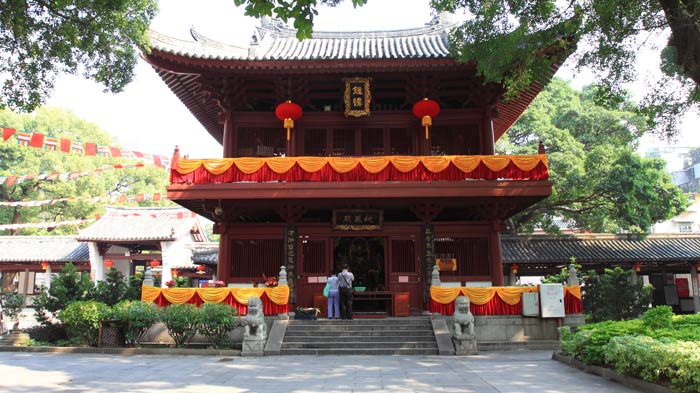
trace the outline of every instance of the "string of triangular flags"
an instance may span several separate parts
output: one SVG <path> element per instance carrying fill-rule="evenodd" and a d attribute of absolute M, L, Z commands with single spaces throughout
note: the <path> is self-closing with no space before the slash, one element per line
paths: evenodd
<path fill-rule="evenodd" d="M 44 135 L 40 133 L 22 131 L 18 131 L 14 128 L 2 127 L 2 136 L 4 143 L 14 135 L 19 145 L 32 147 L 54 151 L 60 151 L 65 153 L 76 152 L 89 156 L 116 157 L 120 157 L 132 159 L 139 159 L 147 163 L 166 168 L 170 168 L 170 157 L 159 155 L 145 153 L 123 149 L 119 147 L 100 145 L 95 143 L 75 141 L 70 139 Z"/>
<path fill-rule="evenodd" d="M 0 206 L 21 207 L 34 207 L 46 205 L 53 205 L 62 202 L 87 201 L 95 203 L 104 203 L 109 202 L 110 204 L 119 203 L 128 203 L 148 201 L 157 202 L 167 200 L 167 199 L 162 193 L 154 193 L 152 194 L 120 195 L 116 196 L 88 197 L 73 197 L 50 199 L 42 200 L 26 201 L 0 202 Z"/>
<path fill-rule="evenodd" d="M 142 163 L 137 163 L 133 164 L 121 164 L 107 165 L 94 170 L 84 171 L 58 172 L 24 175 L 18 175 L 0 176 L 0 186 L 11 186 L 15 184 L 19 184 L 25 181 L 34 179 L 43 181 L 62 180 L 73 180 L 83 176 L 98 174 L 108 170 L 119 169 L 124 169 L 142 167 L 146 165 Z"/>
<path fill-rule="evenodd" d="M 40 222 L 32 223 L 10 224 L 0 225 L 0 231 L 5 230 L 15 230 L 29 228 L 54 228 L 59 226 L 72 225 L 79 225 L 88 222 L 94 221 L 96 219 L 82 219 L 78 220 L 61 221 L 53 222 Z"/>

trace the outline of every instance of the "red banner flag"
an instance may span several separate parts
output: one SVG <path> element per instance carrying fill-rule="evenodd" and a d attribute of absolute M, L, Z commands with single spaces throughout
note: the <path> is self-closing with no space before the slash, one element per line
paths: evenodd
<path fill-rule="evenodd" d="M 122 155 L 121 153 L 121 149 L 117 147 L 109 147 L 111 154 L 112 157 L 121 157 Z"/>
<path fill-rule="evenodd" d="M 8 176 L 5 182 L 5 186 L 12 186 L 15 182 L 17 178 L 17 176 Z"/>
<path fill-rule="evenodd" d="M 152 199 L 153 202 L 157 202 L 161 200 L 161 194 L 159 193 L 154 193 Z"/>
<path fill-rule="evenodd" d="M 70 139 L 60 138 L 60 151 L 64 152 L 65 153 L 70 153 L 71 149 L 71 141 Z"/>
<path fill-rule="evenodd" d="M 96 156 L 97 152 L 97 144 L 93 143 L 86 143 L 84 144 L 85 150 L 85 155 L 90 156 Z"/>
<path fill-rule="evenodd" d="M 38 148 L 42 148 L 43 147 L 44 139 L 44 135 L 39 133 L 33 133 L 29 142 L 29 146 Z"/>
<path fill-rule="evenodd" d="M 3 128 L 3 141 L 6 141 L 15 133 L 15 129 L 11 128 Z"/>

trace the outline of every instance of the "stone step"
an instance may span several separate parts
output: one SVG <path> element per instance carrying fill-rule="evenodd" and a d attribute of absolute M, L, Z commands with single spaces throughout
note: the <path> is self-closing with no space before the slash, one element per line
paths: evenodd
<path fill-rule="evenodd" d="M 357 341 L 368 342 L 430 342 L 435 343 L 435 337 L 428 335 L 418 336 L 410 335 L 412 336 L 403 335 L 399 336 L 395 335 L 390 336 L 350 335 L 329 336 L 325 335 L 294 336 L 286 335 L 285 338 L 285 342 L 320 342 L 318 343 L 332 342 L 337 344 L 342 343 L 343 345 L 347 342 Z"/>
<path fill-rule="evenodd" d="M 438 349 L 412 349 L 390 348 L 357 349 L 327 349 L 307 348 L 283 349 L 281 351 L 281 355 L 363 355 L 424 355 L 422 356 L 438 355 Z"/>
<path fill-rule="evenodd" d="M 311 325 L 322 324 L 342 324 L 365 325 L 400 325 L 421 324 L 430 323 L 429 317 L 408 317 L 406 318 L 394 318 L 372 319 L 354 319 L 350 320 L 336 319 L 297 320 L 291 318 L 289 322 L 290 325 L 299 324 L 307 324 Z"/>
<path fill-rule="evenodd" d="M 423 337 L 428 337 L 433 338 L 434 334 L 432 330 L 418 330 L 401 332 L 401 334 L 397 336 L 396 331 L 388 330 L 364 331 L 356 330 L 358 331 L 329 331 L 325 330 L 321 331 L 316 331 L 307 330 L 303 331 L 286 331 L 286 337 L 318 337 L 320 338 L 356 336 L 368 337 L 406 337 L 410 338 Z"/>
<path fill-rule="evenodd" d="M 312 342 L 289 342 L 285 341 L 282 346 L 283 349 L 302 348 L 332 349 L 340 347 L 357 350 L 360 349 L 388 348 L 397 349 L 416 349 L 420 348 L 437 349 L 437 345 L 435 341 L 431 342 L 366 342 Z"/>
<path fill-rule="evenodd" d="M 556 350 L 560 349 L 560 343 L 556 340 L 534 340 L 530 341 L 516 341 L 512 342 L 496 341 L 477 341 L 477 347 L 479 351 L 495 351 L 518 350 Z"/>
<path fill-rule="evenodd" d="M 410 326 L 385 326 L 381 325 L 371 326 L 345 325 L 329 325 L 325 326 L 311 325 L 290 325 L 287 327 L 287 331 L 368 331 L 372 330 L 377 331 L 397 331 L 432 330 L 432 326 L 428 324 L 420 326 L 416 325 Z"/>

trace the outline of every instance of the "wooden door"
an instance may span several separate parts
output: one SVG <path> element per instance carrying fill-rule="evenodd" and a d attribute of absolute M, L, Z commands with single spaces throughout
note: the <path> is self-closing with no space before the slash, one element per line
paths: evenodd
<path fill-rule="evenodd" d="M 300 236 L 300 265 L 298 266 L 297 289 L 297 306 L 311 307 L 314 303 L 313 294 L 322 294 L 326 280 L 330 273 L 328 252 L 329 253 L 328 238 L 316 238 L 308 236 Z"/>
<path fill-rule="evenodd" d="M 388 258 L 389 272 L 389 289 L 394 292 L 405 292 L 409 293 L 409 305 L 412 310 L 417 311 L 422 309 L 422 302 L 421 298 L 422 288 L 422 283 L 420 277 L 420 267 L 419 254 L 417 248 L 417 240 L 415 236 L 407 236 L 403 237 L 393 237 L 389 239 L 389 254 Z"/>

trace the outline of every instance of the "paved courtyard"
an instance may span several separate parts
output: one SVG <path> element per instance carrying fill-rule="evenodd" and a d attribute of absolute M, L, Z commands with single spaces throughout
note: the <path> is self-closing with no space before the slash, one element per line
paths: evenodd
<path fill-rule="evenodd" d="M 540 393 L 575 392 L 636 392 L 619 384 L 574 369 L 552 360 L 550 351 L 512 351 L 508 352 L 490 352 L 470 357 L 410 356 L 288 356 L 253 358 L 188 356 L 148 356 L 0 352 L 0 392 L 262 392 L 535 392 Z"/>

